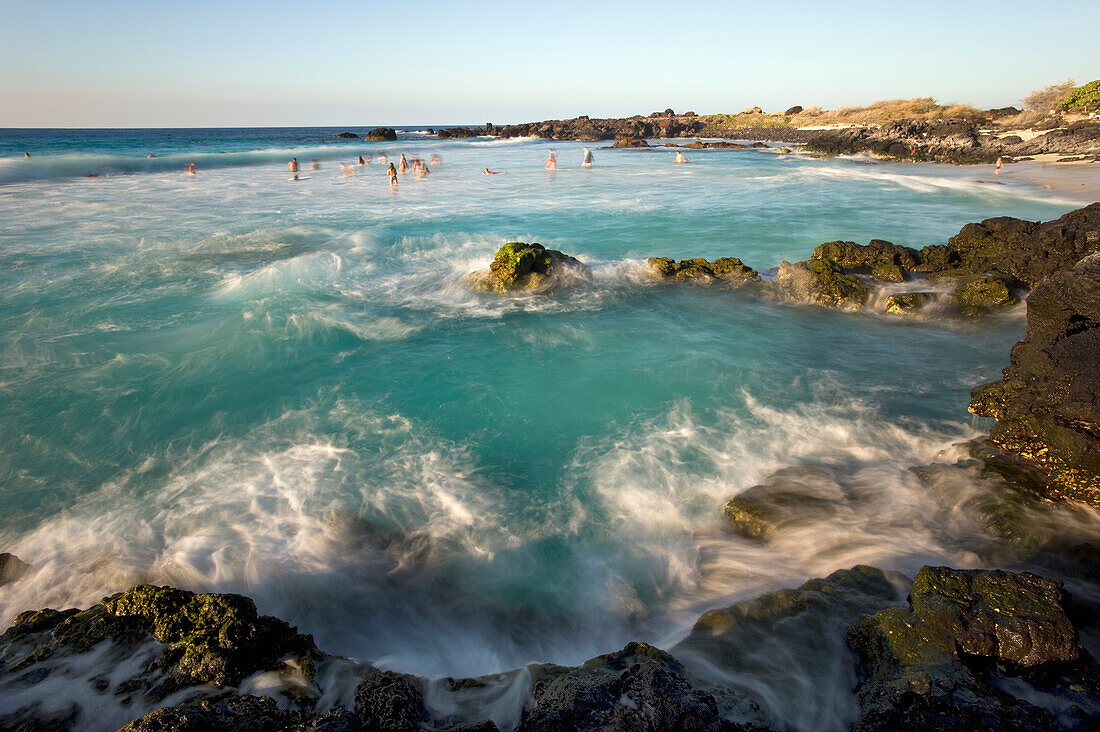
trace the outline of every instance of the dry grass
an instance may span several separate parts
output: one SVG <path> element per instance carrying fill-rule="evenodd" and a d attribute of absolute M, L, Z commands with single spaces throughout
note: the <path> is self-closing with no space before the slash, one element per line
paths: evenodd
<path fill-rule="evenodd" d="M 804 126 L 833 124 L 880 125 L 903 119 L 920 119 L 927 120 L 958 117 L 980 123 L 984 118 L 983 111 L 969 105 L 957 104 L 941 105 L 932 97 L 904 100 L 881 100 L 864 107 L 849 106 L 823 111 L 820 106 L 811 106 L 795 116 L 788 117 L 778 114 L 757 114 L 711 115 L 705 119 L 714 127 L 723 128 L 774 126 Z"/>

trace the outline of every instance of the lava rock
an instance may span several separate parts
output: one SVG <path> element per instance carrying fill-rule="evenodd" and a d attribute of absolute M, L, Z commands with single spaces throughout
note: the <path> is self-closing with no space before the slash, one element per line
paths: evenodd
<path fill-rule="evenodd" d="M 847 241 L 837 241 L 824 243 L 815 248 L 811 258 L 832 260 L 847 270 L 870 272 L 877 265 L 892 265 L 909 270 L 916 269 L 920 260 L 920 253 L 913 249 L 893 244 L 887 241 L 875 239 L 870 241 L 867 245 L 860 245 Z"/>
<path fill-rule="evenodd" d="M 890 608 L 858 619 L 848 630 L 847 639 L 860 658 L 863 682 L 858 693 L 861 713 L 854 730 L 977 729 L 1053 729 L 1053 715 L 995 687 L 987 676 L 990 671 L 1050 678 L 1080 674 L 1086 655 L 1066 610 L 1066 597 L 1058 582 L 1027 573 L 924 567 L 916 574 L 907 607 Z"/>
<path fill-rule="evenodd" d="M 1096 366 L 1100 361 L 1100 252 L 1086 257 L 1071 270 L 1053 274 L 1030 294 L 1027 303 L 1028 333 L 1013 349 L 1003 380 L 974 389 L 969 411 L 998 420 L 989 436 L 995 444 L 1049 470 L 1048 496 L 1082 500 L 1094 506 L 1100 506 L 1100 373 Z"/>
<path fill-rule="evenodd" d="M 355 715 L 363 732 L 414 732 L 428 717 L 421 692 L 408 677 L 392 672 L 375 671 L 367 675 L 357 687 L 355 694 Z"/>
<path fill-rule="evenodd" d="M 855 275 L 847 274 L 840 265 L 829 259 L 812 259 L 808 261 L 791 263 L 784 260 L 779 267 L 776 284 L 780 293 L 792 301 L 815 304 L 849 311 L 861 309 L 869 298 L 872 290 Z"/>
<path fill-rule="evenodd" d="M 1008 282 L 1003 278 L 993 275 L 967 278 L 957 286 L 955 293 L 964 314 L 969 317 L 979 317 L 992 311 L 1002 309 L 1016 304 L 1020 301 L 1014 296 Z"/>
<path fill-rule="evenodd" d="M 373 129 L 363 135 L 363 140 L 374 141 L 396 141 L 397 137 L 396 131 L 394 129 L 386 127 L 382 127 Z"/>
<path fill-rule="evenodd" d="M 1000 217 L 965 225 L 960 232 L 949 240 L 949 247 L 957 253 L 962 270 L 973 274 L 999 273 L 1013 278 L 1033 288 L 1053 273 L 1071 268 L 1087 255 L 1100 250 L 1100 203 L 1094 203 L 1086 207 L 1069 213 L 1057 220 L 1046 222 L 1031 222 L 1009 217 Z"/>
<path fill-rule="evenodd" d="M 733 257 L 722 257 L 711 262 L 703 258 L 686 259 L 678 262 L 668 258 L 653 257 L 648 259 L 651 272 L 660 278 L 680 282 L 690 282 L 698 284 L 710 284 L 717 282 L 736 287 L 752 282 L 759 282 L 761 278 L 758 272 L 744 264 L 740 259 Z"/>
<path fill-rule="evenodd" d="M 622 651 L 591 659 L 579 668 L 544 667 L 525 708 L 517 732 L 536 732 L 556 730 L 661 731 L 665 730 L 696 731 L 735 729 L 721 718 L 714 697 L 693 687 L 685 678 L 683 666 L 666 652 L 643 643 L 630 643 Z"/>
<path fill-rule="evenodd" d="M 556 250 L 550 250 L 537 243 L 510 242 L 503 245 L 497 252 L 488 272 L 478 272 L 471 275 L 469 281 L 477 291 L 488 292 L 543 291 L 571 279 L 588 278 L 589 269 L 575 258 Z"/>

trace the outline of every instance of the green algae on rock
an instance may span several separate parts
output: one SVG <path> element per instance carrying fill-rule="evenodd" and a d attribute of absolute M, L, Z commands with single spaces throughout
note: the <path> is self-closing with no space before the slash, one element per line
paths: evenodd
<path fill-rule="evenodd" d="M 792 263 L 784 260 L 779 267 L 776 283 L 781 293 L 796 302 L 802 302 L 851 311 L 858 310 L 866 304 L 871 294 L 871 288 L 855 275 L 846 273 L 840 265 L 830 259 L 810 259 L 812 260 Z"/>
<path fill-rule="evenodd" d="M 710 284 L 714 282 L 720 282 L 729 286 L 738 287 L 751 282 L 759 282 L 761 278 L 758 272 L 744 264 L 741 260 L 735 257 L 721 257 L 711 262 L 702 257 L 677 261 L 661 257 L 652 257 L 647 260 L 652 272 L 660 277 L 680 282 L 690 282 L 698 284 Z"/>
<path fill-rule="evenodd" d="M 962 309 L 963 314 L 972 319 L 1016 304 L 1020 301 L 1013 295 L 1009 282 L 1003 277 L 989 274 L 964 278 L 962 282 L 956 287 L 955 294 Z"/>
<path fill-rule="evenodd" d="M 1059 582 L 1028 574 L 989 570 L 963 570 L 926 566 L 917 573 L 909 597 L 909 608 L 895 607 L 862 617 L 848 629 L 847 638 L 861 660 L 863 682 L 858 692 L 861 714 L 854 730 L 887 730 L 929 728 L 1053 728 L 1053 714 L 996 687 L 987 676 L 992 669 L 1011 675 L 1023 674 L 1026 681 L 1057 679 L 1059 691 L 1072 695 L 1082 689 L 1076 680 L 1091 672 L 1081 665 L 1092 663 L 1081 646 L 1078 634 L 1066 611 L 1066 597 Z"/>
<path fill-rule="evenodd" d="M 468 280 L 477 291 L 499 293 L 523 291 L 543 291 L 561 283 L 568 278 L 586 277 L 589 269 L 575 258 L 556 250 L 548 249 L 537 243 L 508 242 L 497 251 L 489 270 L 471 274 Z"/>

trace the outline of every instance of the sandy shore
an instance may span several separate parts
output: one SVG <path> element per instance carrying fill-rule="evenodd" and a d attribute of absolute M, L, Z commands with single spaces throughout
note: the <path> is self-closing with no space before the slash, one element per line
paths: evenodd
<path fill-rule="evenodd" d="M 1069 162 L 1057 163 L 1056 160 L 1066 156 L 1054 154 L 1035 155 L 1033 160 L 1006 165 L 999 176 L 1003 180 L 1022 180 L 1041 185 L 1044 189 L 1100 202 L 1100 162 Z"/>

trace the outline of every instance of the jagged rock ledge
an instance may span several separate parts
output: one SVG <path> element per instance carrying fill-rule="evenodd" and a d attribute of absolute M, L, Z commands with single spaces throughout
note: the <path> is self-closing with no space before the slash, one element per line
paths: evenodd
<path fill-rule="evenodd" d="M 728 128 L 714 127 L 694 114 L 677 115 L 667 111 L 648 116 L 598 119 L 582 116 L 570 119 L 497 126 L 488 123 L 483 127 L 463 127 L 432 130 L 440 138 L 491 136 L 500 138 L 535 137 L 550 140 L 600 141 L 605 140 L 637 140 L 706 137 L 804 144 L 807 150 L 827 155 L 864 153 L 898 161 L 931 161 L 964 164 L 992 163 L 1000 156 L 1009 160 L 1040 154 L 1053 153 L 1100 161 L 1100 122 L 1083 120 L 1055 129 L 1049 129 L 1026 141 L 1019 136 L 979 128 L 970 120 L 958 118 L 931 120 L 905 119 L 879 126 L 870 125 L 836 129 L 803 129 L 782 125 Z M 622 144 L 615 147 L 648 147 L 640 144 Z"/>
<path fill-rule="evenodd" d="M 834 699 L 829 688 L 796 685 L 802 719 L 832 720 L 839 709 L 861 730 L 990 727 L 1044 729 L 1095 726 L 1100 717 L 1085 710 L 1100 708 L 1100 676 L 1067 609 L 1071 600 L 1059 582 L 1027 573 L 924 567 L 911 584 L 907 607 L 899 603 L 898 583 L 908 580 L 871 567 L 860 566 L 703 614 L 687 638 L 667 652 L 639 642 L 572 668 L 543 663 L 507 674 L 468 679 L 432 681 L 356 663 L 320 652 L 309 638 L 279 619 L 257 615 L 253 601 L 239 595 L 195 594 L 167 587 L 136 586 L 83 611 L 47 609 L 23 613 L 0 638 L 0 691 L 19 688 L 19 695 L 1 696 L 0 728 L 57 729 L 86 727 L 97 712 L 74 701 L 97 698 L 135 712 L 126 730 L 496 730 L 498 724 L 471 711 L 490 687 L 526 684 L 513 715 L 500 718 L 500 704 L 491 705 L 504 725 L 528 732 L 556 730 L 764 730 L 790 726 L 748 688 L 723 684 L 732 674 L 775 673 L 805 676 L 809 669 L 851 669 L 851 678 L 837 679 L 852 696 Z M 55 712 L 32 700 L 34 688 L 67 663 L 84 656 L 99 663 L 87 688 Z M 354 694 L 335 703 L 318 703 L 334 676 L 318 669 L 338 662 L 353 675 Z M 249 679 L 265 671 L 284 680 L 270 698 L 243 693 Z M 760 654 L 761 647 L 794 642 L 797 654 Z"/>
<path fill-rule="evenodd" d="M 648 260 L 654 278 L 665 281 L 704 284 L 725 283 L 736 288 L 752 283 L 747 292 L 776 299 L 853 311 L 869 308 L 898 315 L 917 315 L 923 312 L 956 313 L 975 318 L 1016 305 L 1022 295 L 1055 273 L 1070 268 L 1087 255 L 1100 250 L 1100 203 L 1095 203 L 1050 222 L 1033 222 L 1002 216 L 965 226 L 945 244 L 928 245 L 919 250 L 876 239 L 864 245 L 848 241 L 831 241 L 817 246 L 809 260 L 781 263 L 772 280 L 761 281 L 760 275 L 734 257 L 723 257 L 711 263 L 699 258 L 676 261 L 656 256 Z M 732 277 L 712 271 L 715 266 L 723 268 L 731 261 L 754 277 Z"/>

